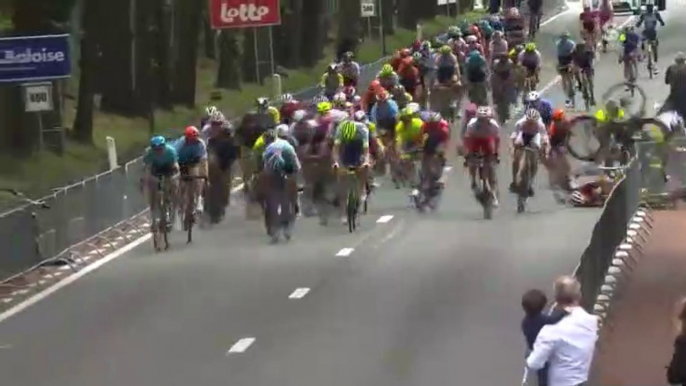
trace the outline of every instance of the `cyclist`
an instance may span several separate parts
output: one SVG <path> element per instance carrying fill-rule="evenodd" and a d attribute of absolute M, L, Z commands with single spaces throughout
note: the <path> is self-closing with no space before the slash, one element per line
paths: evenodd
<path fill-rule="evenodd" d="M 332 106 L 336 109 L 341 111 L 346 110 L 349 106 L 346 104 L 348 103 L 346 94 L 342 92 L 338 92 L 340 93 L 335 94 L 332 99 Z"/>
<path fill-rule="evenodd" d="M 467 55 L 469 55 L 472 51 L 477 50 L 480 54 L 484 55 L 484 51 L 483 47 L 480 42 L 478 37 L 475 35 L 468 35 L 465 40 L 466 46 L 465 50 Z"/>
<path fill-rule="evenodd" d="M 389 138 L 394 138 L 394 131 L 399 115 L 399 109 L 397 103 L 390 98 L 388 92 L 384 91 L 377 96 L 377 102 L 372 109 L 370 115 L 370 120 L 375 123 L 380 130 L 389 132 L 392 136 Z"/>
<path fill-rule="evenodd" d="M 203 129 L 209 121 L 210 119 L 218 110 L 215 106 L 207 106 L 205 109 L 205 114 L 201 119 L 200 126 L 198 126 L 202 129 Z"/>
<path fill-rule="evenodd" d="M 292 123 L 293 113 L 296 111 L 304 108 L 303 104 L 294 98 L 291 93 L 284 94 L 282 99 L 283 103 L 280 109 L 280 115 L 282 123 L 288 124 Z"/>
<path fill-rule="evenodd" d="M 412 56 L 412 52 L 411 50 L 407 48 L 402 48 L 404 49 L 399 49 L 393 56 L 390 60 L 389 63 L 393 69 L 394 71 L 398 71 L 399 68 L 401 63 L 408 58 Z"/>
<path fill-rule="evenodd" d="M 389 91 L 395 86 L 399 84 L 399 78 L 396 72 L 395 72 L 390 64 L 384 64 L 380 72 L 378 73 L 377 78 L 381 85 L 385 90 Z"/>
<path fill-rule="evenodd" d="M 338 171 L 342 165 L 345 169 L 355 168 L 359 183 L 357 187 L 359 196 L 362 203 L 366 200 L 366 191 L 364 188 L 367 181 L 367 169 L 370 164 L 369 141 L 369 131 L 367 126 L 363 123 L 352 120 L 346 120 L 338 126 L 335 134 L 332 154 L 333 160 L 333 170 Z M 339 190 L 339 202 L 345 202 L 345 198 L 341 196 L 346 193 Z M 345 205 L 340 205 L 342 211 L 346 210 Z M 347 222 L 347 218 L 344 215 L 343 222 Z"/>
<path fill-rule="evenodd" d="M 636 33 L 633 26 L 627 26 L 619 37 L 620 42 L 622 42 L 623 49 L 619 57 L 618 63 L 624 62 L 624 76 L 626 80 L 634 82 L 638 74 L 634 72 L 633 79 L 630 75 L 632 65 L 636 71 L 636 63 L 639 55 L 638 50 L 641 41 L 641 37 Z"/>
<path fill-rule="evenodd" d="M 240 157 L 241 149 L 238 143 L 233 125 L 225 119 L 219 130 L 213 131 L 209 137 L 205 140 L 208 156 L 208 183 L 216 190 L 207 192 L 211 197 L 222 198 L 219 200 L 213 199 L 209 204 L 207 208 L 209 210 L 210 220 L 214 223 L 218 223 L 225 216 L 225 209 L 230 203 L 230 199 L 229 184 L 225 181 L 233 181 L 233 166 Z M 219 196 L 215 195 L 216 192 L 222 193 Z"/>
<path fill-rule="evenodd" d="M 594 74 L 593 62 L 595 58 L 595 54 L 593 50 L 589 49 L 585 42 L 579 42 L 576 46 L 573 55 L 573 61 L 578 85 L 581 90 L 581 73 L 586 74 L 588 81 L 588 91 L 591 105 L 595 105 L 593 76 Z"/>
<path fill-rule="evenodd" d="M 407 160 L 413 163 L 410 166 L 414 166 L 413 152 L 416 153 L 419 149 L 422 143 L 422 134 L 421 130 L 424 122 L 416 115 L 418 112 L 411 108 L 407 107 L 400 113 L 400 120 L 397 124 L 395 130 L 395 150 L 401 160 Z M 409 165 L 401 163 L 399 166 L 405 175 L 412 176 L 405 167 L 409 168 Z M 412 195 L 416 197 L 419 193 L 417 189 L 413 189 Z M 419 181 L 411 181 L 413 184 Z M 398 183 L 397 178 L 394 182 Z"/>
<path fill-rule="evenodd" d="M 287 197 L 291 205 L 285 205 L 281 202 L 281 209 L 280 216 L 282 220 L 282 225 L 286 225 L 283 229 L 285 238 L 290 239 L 292 226 L 294 219 L 298 209 L 295 204 L 297 197 L 296 176 L 301 167 L 295 148 L 286 140 L 277 135 L 283 133 L 284 126 L 287 130 L 287 125 L 279 125 L 278 128 L 279 133 L 270 130 L 270 134 L 267 140 L 268 144 L 261 155 L 261 159 L 263 168 L 267 175 L 274 176 L 290 176 L 287 188 Z M 272 241 L 278 240 L 278 235 L 271 233 Z M 269 194 L 275 192 L 275 189 L 270 189 L 265 193 Z M 266 199 L 273 199 L 270 197 L 263 197 Z"/>
<path fill-rule="evenodd" d="M 527 96 L 526 103 L 526 109 L 532 109 L 537 110 L 542 120 L 546 127 L 550 126 L 552 122 L 553 114 L 553 106 L 551 102 L 545 99 L 541 98 L 539 93 L 535 91 L 531 91 Z"/>
<path fill-rule="evenodd" d="M 269 126 L 273 127 L 281 122 L 280 110 L 271 105 L 269 99 L 264 97 L 256 98 L 256 115 L 266 118 L 267 123 L 265 126 L 269 127 Z"/>
<path fill-rule="evenodd" d="M 487 104 L 487 86 L 486 82 L 488 78 L 488 65 L 486 60 L 482 54 L 477 50 L 472 50 L 467 58 L 465 65 L 465 74 L 467 79 L 469 90 L 468 88 L 469 100 L 477 104 Z"/>
<path fill-rule="evenodd" d="M 144 168 L 143 175 L 141 179 L 141 186 L 147 186 L 149 206 L 152 213 L 155 205 L 155 195 L 157 187 L 154 184 L 159 177 L 169 177 L 171 185 L 171 202 L 175 208 L 178 207 L 177 195 L 178 183 L 177 175 L 179 171 L 178 156 L 175 147 L 168 143 L 164 137 L 159 135 L 151 138 L 150 145 L 146 150 L 143 157 Z M 168 218 L 167 226 L 172 227 Z"/>
<path fill-rule="evenodd" d="M 653 56 L 656 64 L 658 60 L 658 55 L 657 50 L 658 46 L 657 27 L 658 22 L 663 27 L 665 24 L 659 12 L 654 10 L 654 4 L 647 4 L 645 12 L 642 13 L 636 25 L 637 28 L 640 28 L 641 24 L 644 24 L 644 29 L 642 34 L 643 40 L 641 44 L 643 50 L 645 50 L 645 41 L 655 41 Z M 657 66 L 653 66 L 653 70 L 655 74 L 658 74 Z"/>
<path fill-rule="evenodd" d="M 514 149 L 514 154 L 512 168 L 512 181 L 510 185 L 510 192 L 516 192 L 517 176 L 519 172 L 520 157 L 522 157 L 524 152 L 521 150 L 525 147 L 532 147 L 540 150 L 548 142 L 547 139 L 546 129 L 540 114 L 536 109 L 530 108 L 526 110 L 525 116 L 515 123 L 515 131 L 511 134 L 512 146 Z M 534 180 L 537 172 L 537 166 L 538 162 L 535 161 L 532 176 L 532 181 Z M 534 196 L 533 183 L 529 187 L 529 196 Z"/>
<path fill-rule="evenodd" d="M 412 96 L 415 96 L 417 87 L 420 83 L 419 69 L 415 64 L 414 58 L 410 56 L 401 61 L 398 68 L 397 72 L 400 79 L 400 83 L 404 88 L 404 90 Z"/>
<path fill-rule="evenodd" d="M 519 55 L 524 51 L 524 45 L 520 44 L 521 45 L 517 45 L 511 49 L 508 53 L 509 60 L 510 59 L 513 63 L 513 64 L 517 65 L 519 64 L 518 59 L 519 59 Z"/>
<path fill-rule="evenodd" d="M 491 108 L 487 106 L 479 106 L 476 110 L 476 117 L 472 118 L 463 128 L 461 135 L 463 145 L 466 151 L 465 162 L 469 167 L 469 171 L 471 182 L 471 189 L 476 192 L 478 187 L 476 179 L 476 164 L 468 161 L 475 157 L 482 156 L 486 158 L 488 162 L 499 163 L 499 157 L 500 127 L 495 119 L 493 119 Z M 490 177 L 493 194 L 493 206 L 498 207 L 498 193 L 496 173 L 492 173 Z"/>
<path fill-rule="evenodd" d="M 443 167 L 445 163 L 445 151 L 448 145 L 450 137 L 450 126 L 448 122 L 442 118 L 441 114 L 437 112 L 430 112 L 426 120 L 421 127 L 421 136 L 423 140 L 422 149 L 423 156 L 422 165 L 422 170 L 428 170 L 427 167 L 431 167 L 431 170 L 435 170 L 435 174 L 436 182 L 442 185 L 442 179 Z M 437 158 L 440 160 L 440 164 L 435 166 L 431 163 Z"/>
<path fill-rule="evenodd" d="M 412 102 L 413 99 L 411 94 L 408 93 L 403 86 L 399 84 L 394 87 L 391 91 L 391 95 L 393 99 L 397 104 L 400 110 L 401 109 L 408 105 L 407 104 Z"/>
<path fill-rule="evenodd" d="M 423 89 L 425 90 L 433 86 L 436 69 L 436 64 L 433 50 L 430 42 L 424 41 L 421 45 L 420 50 L 415 53 L 414 56 L 420 71 L 420 81 Z"/>
<path fill-rule="evenodd" d="M 599 33 L 599 11 L 590 9 L 592 8 L 588 4 L 583 7 L 583 11 L 579 14 L 580 30 L 580 35 L 582 36 L 582 40 L 587 42 L 591 45 L 592 49 L 595 49 L 596 39 Z"/>
<path fill-rule="evenodd" d="M 343 76 L 343 81 L 344 87 L 352 86 L 353 87 L 357 87 L 357 85 L 361 71 L 360 65 L 357 62 L 353 60 L 354 56 L 352 52 L 348 51 L 343 54 L 341 63 L 338 64 L 340 74 Z"/>
<path fill-rule="evenodd" d="M 571 76 L 571 65 L 573 61 L 573 55 L 576 45 L 576 43 L 570 38 L 570 34 L 568 32 L 564 32 L 556 44 L 558 64 L 558 73 L 563 78 Z M 573 99 L 575 94 L 573 84 L 573 83 L 566 84 L 571 89 L 565 90 L 566 85 L 564 81 L 562 83 L 563 91 L 567 97 L 565 104 L 570 109 L 573 105 Z"/>
<path fill-rule="evenodd" d="M 323 94 L 330 100 L 332 99 L 334 95 L 341 91 L 344 87 L 344 77 L 340 73 L 338 69 L 338 65 L 334 64 L 330 64 L 327 68 L 326 72 L 322 75 L 319 87 L 323 90 Z"/>
<path fill-rule="evenodd" d="M 503 20 L 503 30 L 509 45 L 513 46 L 515 45 L 524 44 L 526 40 L 526 22 L 524 18 L 516 7 L 511 7 L 507 12 Z"/>
<path fill-rule="evenodd" d="M 499 58 L 503 56 L 507 56 L 509 49 L 507 41 L 504 39 L 502 31 L 495 31 L 492 36 L 490 43 L 489 51 L 490 53 L 490 57 L 492 62 Z"/>
<path fill-rule="evenodd" d="M 600 127 L 597 132 L 599 141 L 601 146 L 601 154 L 598 155 L 599 160 L 606 161 L 606 157 L 609 157 L 609 145 L 612 138 L 622 141 L 624 136 L 622 125 L 616 125 L 616 123 L 625 119 L 625 110 L 614 100 L 608 100 L 605 105 L 604 108 L 600 109 L 595 113 L 595 117 Z"/>
<path fill-rule="evenodd" d="M 201 130 L 201 137 L 205 142 L 216 133 L 221 130 L 222 125 L 226 120 L 223 114 L 217 110 L 213 111 L 211 116 L 207 118 L 205 124 Z"/>
<path fill-rule="evenodd" d="M 439 55 L 436 59 L 437 73 L 437 82 L 440 84 L 446 84 L 451 85 L 459 79 L 459 70 L 457 57 L 453 54 L 450 46 L 444 44 L 439 51 Z"/>
<path fill-rule="evenodd" d="M 179 163 L 182 173 L 192 177 L 208 177 L 208 155 L 206 143 L 201 139 L 199 130 L 195 126 L 190 126 L 185 129 L 184 136 L 173 143 L 177 153 Z M 203 185 L 203 181 L 194 179 L 193 184 L 196 205 L 196 209 L 199 213 L 203 210 L 202 193 Z"/>
<path fill-rule="evenodd" d="M 564 110 L 560 109 L 556 109 L 553 113 L 553 121 L 549 130 L 549 138 L 550 146 L 545 158 L 549 171 L 550 185 L 555 188 L 554 193 L 555 198 L 560 202 L 564 202 L 565 197 L 560 191 L 570 191 L 570 180 L 569 175 L 571 168 L 566 156 L 566 143 L 570 128 L 570 121 L 566 118 Z"/>
<path fill-rule="evenodd" d="M 534 83 L 531 90 L 524 90 L 529 91 L 535 90 L 537 85 L 539 81 L 539 75 L 542 62 L 542 57 L 540 53 L 537 49 L 535 43 L 530 42 L 525 45 L 524 51 L 519 54 L 518 62 L 526 71 L 526 77 L 534 77 Z"/>

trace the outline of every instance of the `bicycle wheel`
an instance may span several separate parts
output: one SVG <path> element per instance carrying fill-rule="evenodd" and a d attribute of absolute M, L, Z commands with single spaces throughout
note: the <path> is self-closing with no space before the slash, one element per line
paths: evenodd
<path fill-rule="evenodd" d="M 486 172 L 486 167 L 484 163 L 486 161 L 481 161 L 483 162 L 478 169 L 480 181 L 480 188 L 481 202 L 483 210 L 484 219 L 488 220 L 492 219 L 493 213 L 493 198 L 492 194 L 488 180 L 488 175 Z"/>
<path fill-rule="evenodd" d="M 653 65 L 654 67 L 653 58 L 652 47 L 652 43 L 650 42 L 648 43 L 647 58 L 647 68 L 649 73 L 649 77 L 651 80 L 654 76 Z"/>
<path fill-rule="evenodd" d="M 192 231 L 194 223 L 194 214 L 195 206 L 194 193 L 190 186 L 186 186 L 185 191 L 186 198 L 185 200 L 184 217 L 183 221 L 187 234 L 187 244 L 190 244 L 192 241 Z"/>
<path fill-rule="evenodd" d="M 667 144 L 673 138 L 674 134 L 665 123 L 660 120 L 653 117 L 654 118 L 641 118 L 640 121 L 641 131 L 651 137 L 655 137 L 655 129 L 660 129 L 661 134 Z"/>
<path fill-rule="evenodd" d="M 601 148 L 600 142 L 596 136 L 597 124 L 595 117 L 588 115 L 581 115 L 573 118 L 570 122 L 570 127 L 569 134 L 566 139 L 566 146 L 571 156 L 578 160 L 586 162 L 590 162 L 595 160 Z"/>
<path fill-rule="evenodd" d="M 526 151 L 522 156 L 522 160 L 520 163 L 520 180 L 518 184 L 517 195 L 517 213 L 523 213 L 526 209 L 526 202 L 528 198 L 528 191 L 530 180 L 528 164 L 526 160 L 528 156 Z"/>
<path fill-rule="evenodd" d="M 609 99 L 618 100 L 623 99 L 631 102 L 632 103 L 621 107 L 625 110 L 625 117 L 632 116 L 641 116 L 645 115 L 647 99 L 647 94 L 643 88 L 634 83 L 626 82 L 620 82 L 608 88 L 602 96 L 601 99 L 604 105 Z M 633 99 L 636 89 L 639 93 L 640 97 L 640 103 L 638 103 Z M 630 89 L 630 93 L 627 93 L 626 89 Z"/>
<path fill-rule="evenodd" d="M 356 228 L 356 221 L 358 205 L 358 201 L 355 187 L 349 188 L 346 203 L 346 208 L 348 227 L 350 233 L 354 232 Z"/>

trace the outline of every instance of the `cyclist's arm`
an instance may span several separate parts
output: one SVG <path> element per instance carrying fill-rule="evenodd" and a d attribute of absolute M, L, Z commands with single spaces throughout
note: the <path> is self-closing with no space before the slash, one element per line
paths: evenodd
<path fill-rule="evenodd" d="M 200 140 L 201 141 L 200 154 L 200 166 L 201 176 L 207 177 L 208 175 L 208 157 L 207 146 L 205 142 L 206 141 Z"/>
<path fill-rule="evenodd" d="M 395 131 L 396 135 L 395 140 L 395 147 L 398 149 L 402 149 L 402 145 L 404 138 L 404 125 L 402 122 L 398 122 L 396 125 Z"/>
<path fill-rule="evenodd" d="M 664 21 L 661 16 L 659 12 L 656 13 L 656 18 L 661 24 L 663 26 L 665 25 Z"/>
<path fill-rule="evenodd" d="M 634 27 L 639 28 L 644 21 L 644 15 L 646 15 L 642 13 L 639 18 L 639 19 Z"/>
<path fill-rule="evenodd" d="M 168 151 L 170 156 L 170 160 L 172 164 L 172 170 L 176 171 L 177 173 L 180 169 L 179 164 L 179 159 L 177 150 L 173 146 L 169 146 L 168 145 L 167 150 Z"/>

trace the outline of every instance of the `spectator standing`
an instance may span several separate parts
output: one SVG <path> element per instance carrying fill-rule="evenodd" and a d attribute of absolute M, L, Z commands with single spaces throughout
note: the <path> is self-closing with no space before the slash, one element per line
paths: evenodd
<path fill-rule="evenodd" d="M 532 351 L 527 359 L 527 368 L 534 370 L 543 369 L 547 362 L 549 366 L 548 386 L 582 386 L 587 381 L 597 339 L 598 329 L 598 320 L 596 316 L 588 314 L 580 305 L 581 295 L 581 286 L 575 278 L 570 276 L 562 276 L 555 281 L 554 286 L 555 300 L 559 308 L 568 314 L 556 324 L 546 325 L 541 329 L 534 343 Z"/>
<path fill-rule="evenodd" d="M 665 75 L 665 84 L 670 85 L 670 91 L 669 96 L 660 110 L 660 113 L 671 110 L 677 111 L 682 117 L 686 116 L 686 55 L 681 52 L 676 55 L 675 62 L 667 68 Z"/>
<path fill-rule="evenodd" d="M 667 380 L 670 384 L 683 386 L 686 385 L 686 299 L 682 299 L 677 307 L 675 320 L 677 336 L 674 343 L 674 352 L 670 363 L 667 369 Z"/>

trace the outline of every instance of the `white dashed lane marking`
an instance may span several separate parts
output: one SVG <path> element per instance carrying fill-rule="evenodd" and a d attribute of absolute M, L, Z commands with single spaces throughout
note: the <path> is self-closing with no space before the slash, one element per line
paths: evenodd
<path fill-rule="evenodd" d="M 303 298 L 306 294 L 310 292 L 310 288 L 298 288 L 292 292 L 289 296 L 289 299 L 299 299 Z"/>
<path fill-rule="evenodd" d="M 228 350 L 227 355 L 229 354 L 236 353 L 242 353 L 244 352 L 254 343 L 256 339 L 252 337 L 246 337 L 248 338 L 243 338 L 238 341 Z"/>
<path fill-rule="evenodd" d="M 380 223 L 387 223 L 392 220 L 394 216 L 392 215 L 386 215 L 382 216 L 375 222 Z"/>
<path fill-rule="evenodd" d="M 336 256 L 345 257 L 350 255 L 354 250 L 353 248 L 342 248 L 336 255 Z"/>

